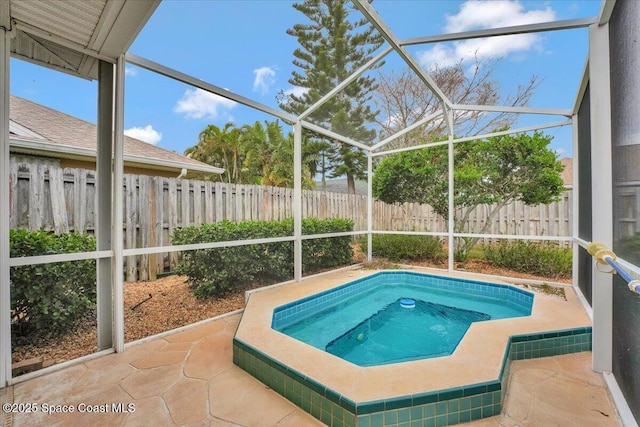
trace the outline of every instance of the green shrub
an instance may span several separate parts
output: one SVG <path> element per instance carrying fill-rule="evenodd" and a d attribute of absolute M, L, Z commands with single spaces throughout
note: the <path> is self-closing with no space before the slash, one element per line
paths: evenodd
<path fill-rule="evenodd" d="M 303 272 L 307 273 L 314 272 L 328 268 L 347 265 L 353 262 L 353 250 L 351 246 L 351 236 L 345 236 L 341 237 L 336 237 L 304 240 L 302 243 L 302 260 Z M 302 220 L 302 234 L 307 235 L 348 232 L 353 230 L 353 221 L 344 219 L 320 219 L 308 218 Z M 291 221 L 291 230 L 293 230 L 293 221 Z M 293 261 L 291 257 L 291 268 L 293 268 Z"/>
<path fill-rule="evenodd" d="M 572 271 L 572 252 L 571 248 L 559 248 L 557 244 L 520 241 L 503 241 L 498 244 L 485 246 L 484 251 L 486 260 L 495 266 L 507 268 L 516 271 L 539 275 L 549 277 L 571 277 Z"/>
<path fill-rule="evenodd" d="M 11 268 L 10 279 L 12 326 L 15 337 L 38 336 L 52 333 L 56 335 L 96 306 L 96 260 L 79 260 L 81 261 L 63 262 L 20 266 Z M 96 246 L 93 236 L 75 233 L 57 234 L 44 231 L 31 231 L 24 229 L 10 230 L 10 257 L 46 255 L 94 251 Z"/>
<path fill-rule="evenodd" d="M 272 283 L 292 278 L 294 266 L 293 241 L 185 251 L 175 272 L 188 276 L 189 283 L 196 297 L 203 298 L 214 296 L 222 296 L 253 282 Z M 282 221 L 245 221 L 238 223 L 226 221 L 176 229 L 172 238 L 173 245 L 292 236 L 294 227 L 292 218 Z M 349 236 L 340 237 L 304 240 L 302 244 L 302 262 L 303 272 L 311 272 L 326 268 L 349 264 L 353 257 Z M 306 235 L 351 231 L 354 225 L 351 221 L 340 219 L 326 220 L 302 219 L 302 232 Z"/>
<path fill-rule="evenodd" d="M 374 234 L 372 237 L 372 253 L 374 257 L 380 257 L 395 261 L 434 260 L 442 256 L 443 246 L 441 242 L 437 237 L 431 236 L 407 235 L 383 234 Z M 361 246 L 363 252 L 367 252 L 368 243 L 365 237 Z"/>

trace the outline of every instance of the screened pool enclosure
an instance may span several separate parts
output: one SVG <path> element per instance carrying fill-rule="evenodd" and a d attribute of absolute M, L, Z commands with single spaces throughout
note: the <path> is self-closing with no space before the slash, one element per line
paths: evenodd
<path fill-rule="evenodd" d="M 447 249 L 447 269 L 454 272 L 457 245 L 465 239 L 525 240 L 558 242 L 573 247 L 573 283 L 593 324 L 593 371 L 603 373 L 624 423 L 640 423 L 640 295 L 630 291 L 625 280 L 595 262 L 586 250 L 590 242 L 599 242 L 616 253 L 618 263 L 633 277 L 640 277 L 640 250 L 633 243 L 640 229 L 640 74 L 640 50 L 635 42 L 640 38 L 640 2 L 604 0 L 597 16 L 442 34 L 399 36 L 407 30 L 387 23 L 383 4 L 361 0 L 348 4 L 355 20 L 362 20 L 375 39 L 368 57 L 356 60 L 350 74 L 330 81 L 305 109 L 295 109 L 291 103 L 305 94 L 279 102 L 281 109 L 253 99 L 254 94 L 226 89 L 227 82 L 206 81 L 182 71 L 179 63 L 167 65 L 136 54 L 135 41 L 160 4 L 160 0 L 125 0 L 117 4 L 101 0 L 87 0 L 82 13 L 74 12 L 75 5 L 56 1 L 10 0 L 0 5 L 0 115 L 2 119 L 0 178 L 0 386 L 5 387 L 97 355 L 123 351 L 136 341 L 126 342 L 123 295 L 126 261 L 134 257 L 163 257 L 200 249 L 292 242 L 294 258 L 287 280 L 295 282 L 303 278 L 302 242 L 346 236 L 367 239 L 367 259 L 372 259 L 372 235 L 385 234 L 434 236 L 442 239 Z M 143 77 L 181 92 L 212 94 L 233 104 L 238 110 L 255 112 L 259 120 L 276 120 L 294 136 L 290 163 L 293 179 L 281 217 L 293 217 L 293 234 L 281 237 L 174 245 L 167 239 L 135 242 L 126 248 L 125 183 L 123 148 L 126 110 L 135 107 L 136 97 L 148 96 L 151 92 L 129 92 L 125 86 L 126 67 L 135 67 Z M 9 250 L 15 196 L 10 189 L 17 176 L 11 169 L 10 158 L 21 139 L 23 150 L 34 149 L 43 141 L 31 140 L 10 124 L 10 75 L 16 59 L 96 82 L 97 143 L 95 181 L 95 250 L 62 254 L 12 257 Z M 572 140 L 573 176 L 570 216 L 563 218 L 571 227 L 567 235 L 532 234 L 529 228 L 518 233 L 482 231 L 456 228 L 456 215 L 466 208 L 457 204 L 454 175 L 454 154 L 457 149 L 482 139 L 540 131 Z M 12 375 L 11 280 L 21 267 L 95 260 L 96 325 L 96 352 L 74 360 L 24 375 Z M 507 37 L 543 35 L 561 40 L 566 33 L 576 36 L 565 40 L 566 55 L 585 52 L 578 62 L 576 81 L 564 82 L 561 75 L 548 75 L 547 81 L 576 88 L 572 99 L 534 99 L 540 107 L 529 106 L 530 94 L 518 100 L 519 88 L 508 88 L 516 98 L 496 96 L 485 99 L 461 94 L 443 86 L 437 67 L 426 66 L 420 49 L 437 45 L 444 51 L 453 52 L 457 42 Z M 404 218 L 402 227 L 383 227 L 376 222 L 373 177 L 379 161 L 393 154 L 417 150 L 433 150 L 440 147 L 447 160 L 445 180 L 447 195 L 441 229 L 429 229 L 415 218 Z M 329 141 L 349 155 L 359 156 L 366 184 L 366 202 L 342 214 L 362 220 L 351 232 L 309 234 L 302 231 L 302 220 L 320 216 L 306 201 L 308 169 L 304 147 L 313 139 Z M 404 105 L 406 116 L 400 120 L 400 110 L 380 108 L 380 99 L 363 98 L 363 103 L 379 111 L 374 121 L 361 126 L 367 132 L 352 132 L 332 117 L 345 102 L 367 80 L 379 87 L 400 69 L 411 83 L 420 85 L 419 99 L 429 100 L 417 115 L 416 105 Z M 239 210 L 248 215 L 253 209 L 242 205 L 238 195 L 218 206 L 193 204 L 188 194 L 182 200 L 183 226 L 207 219 L 207 209 Z M 504 76 L 514 63 L 496 64 L 495 76 Z M 288 2 L 268 2 L 275 8 L 292 8 Z M 459 65 L 463 74 L 474 75 L 473 66 Z M 283 36 L 292 23 L 280 24 Z M 195 40 L 214 46 L 217 41 Z M 411 4 L 405 4 L 406 13 L 411 15 Z M 476 74 L 483 64 L 475 62 Z"/>

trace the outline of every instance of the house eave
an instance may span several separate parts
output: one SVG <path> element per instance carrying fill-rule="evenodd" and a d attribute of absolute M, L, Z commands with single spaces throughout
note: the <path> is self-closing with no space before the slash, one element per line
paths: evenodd
<path fill-rule="evenodd" d="M 43 156 L 62 159 L 69 159 L 93 162 L 97 159 L 95 150 L 55 143 L 30 140 L 26 138 L 16 137 L 12 135 L 10 139 L 10 151 L 17 153 Z M 224 173 L 224 169 L 216 167 L 171 161 L 167 160 L 148 158 L 140 156 L 125 154 L 124 161 L 126 166 L 136 167 L 153 170 L 175 172 L 176 176 L 182 173 L 183 168 L 193 172 L 197 172 L 211 174 L 220 174 Z"/>

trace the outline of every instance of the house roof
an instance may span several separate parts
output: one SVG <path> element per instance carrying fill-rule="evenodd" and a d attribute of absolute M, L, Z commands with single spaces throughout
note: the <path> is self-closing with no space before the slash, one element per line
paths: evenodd
<path fill-rule="evenodd" d="M 348 184 L 346 178 L 338 178 L 336 179 L 330 179 L 326 180 L 324 189 L 322 187 L 322 183 L 318 182 L 316 184 L 316 190 L 339 193 L 348 193 Z M 355 182 L 355 194 L 360 195 L 367 195 L 367 181 L 357 180 Z"/>
<path fill-rule="evenodd" d="M 95 161 L 97 140 L 97 126 L 91 123 L 31 101 L 12 95 L 10 99 L 10 118 L 11 152 L 46 155 L 51 157 Z M 125 136 L 123 149 L 125 164 L 146 169 L 173 171 L 177 174 L 183 169 L 200 172 L 221 174 L 224 170 L 152 145 L 131 137 Z"/>
<path fill-rule="evenodd" d="M 124 54 L 159 4 L 161 0 L 122 0 L 118 1 L 98 0 L 68 1 L 50 0 L 3 0 L 0 4 L 0 26 L 9 29 L 14 36 L 11 41 L 11 52 L 12 56 L 87 79 L 96 79 L 99 59 L 115 62 L 119 55 Z"/>
<path fill-rule="evenodd" d="M 565 186 L 573 186 L 573 159 L 569 157 L 566 157 L 559 160 L 564 167 L 564 169 L 561 175 L 563 181 Z"/>

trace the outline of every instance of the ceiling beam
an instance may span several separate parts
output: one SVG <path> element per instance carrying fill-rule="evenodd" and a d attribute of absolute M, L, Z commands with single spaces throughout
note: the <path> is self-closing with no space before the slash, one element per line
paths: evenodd
<path fill-rule="evenodd" d="M 544 129 L 560 127 L 571 125 L 573 123 L 572 119 L 560 122 L 556 122 L 540 125 L 536 125 L 515 129 L 511 129 L 479 135 L 470 136 L 458 138 L 454 138 L 451 142 L 456 143 L 471 141 L 506 135 L 535 131 Z M 414 146 L 407 147 L 380 152 L 372 153 L 374 157 L 392 154 L 400 152 L 416 150 L 426 148 L 439 146 L 449 144 L 449 139 L 444 141 L 441 141 Z"/>
<path fill-rule="evenodd" d="M 584 18 L 551 22 L 522 25 L 497 28 L 493 28 L 462 32 L 429 36 L 417 37 L 399 41 L 402 46 L 430 43 L 455 41 L 498 36 L 522 34 L 540 32 L 584 28 L 597 22 L 597 17 Z"/>
<path fill-rule="evenodd" d="M 599 25 L 603 25 L 609 22 L 612 13 L 616 2 L 616 0 L 606 0 L 602 2 L 601 9 L 599 15 L 598 21 L 597 21 Z"/>
<path fill-rule="evenodd" d="M 298 117 L 299 121 L 305 119 L 317 109 L 335 95 L 347 86 L 380 60 L 382 59 L 394 49 L 388 46 L 385 50 L 370 60 L 364 65 L 353 73 L 347 78 L 326 94 L 312 105 Z"/>
<path fill-rule="evenodd" d="M 214 94 L 279 118 L 288 123 L 296 123 L 296 118 L 289 114 L 257 102 L 250 99 L 181 72 L 142 57 L 133 54 L 127 53 L 125 57 L 126 61 L 132 64 L 192 86 Z"/>
<path fill-rule="evenodd" d="M 556 115 L 571 117 L 573 111 L 566 109 L 540 108 L 520 106 L 503 106 L 481 105 L 474 105 L 454 104 L 452 107 L 453 110 L 472 111 L 480 111 L 506 113 L 525 114 Z"/>
<path fill-rule="evenodd" d="M 430 121 L 437 118 L 443 114 L 443 111 L 439 110 L 421 119 L 410 125 L 381 141 L 372 146 L 370 150 L 376 150 L 394 140 L 406 134 L 419 127 L 424 125 Z"/>
<path fill-rule="evenodd" d="M 305 121 L 301 121 L 302 126 L 307 129 L 336 140 L 353 146 L 362 149 L 366 151 L 370 151 L 371 147 L 337 133 L 321 127 L 312 123 Z"/>

